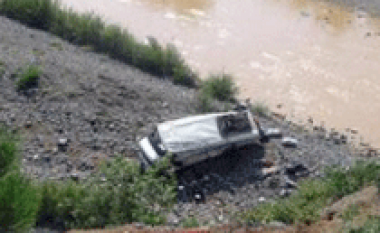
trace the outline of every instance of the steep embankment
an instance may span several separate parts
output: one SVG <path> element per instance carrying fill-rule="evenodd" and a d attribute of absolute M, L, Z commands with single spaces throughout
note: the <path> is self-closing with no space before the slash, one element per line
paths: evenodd
<path fill-rule="evenodd" d="M 136 136 L 146 133 L 151 124 L 164 120 L 184 116 L 195 112 L 194 90 L 174 85 L 168 80 L 159 79 L 104 56 L 96 54 L 83 48 L 73 46 L 56 37 L 41 31 L 30 29 L 0 16 L 0 59 L 2 72 L 0 86 L 0 120 L 13 127 L 20 129 L 25 137 L 24 142 L 24 162 L 29 173 L 42 177 L 60 177 L 75 172 L 86 172 L 92 169 L 97 160 L 119 153 L 129 157 L 134 157 L 134 148 Z M 41 67 L 42 72 L 37 89 L 32 89 L 26 93 L 18 92 L 16 86 L 17 74 L 33 62 Z M 57 145 L 60 139 L 67 140 L 68 151 L 59 151 Z"/>

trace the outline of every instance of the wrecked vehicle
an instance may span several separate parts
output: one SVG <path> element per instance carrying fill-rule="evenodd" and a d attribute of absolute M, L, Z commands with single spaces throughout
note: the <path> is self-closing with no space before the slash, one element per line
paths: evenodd
<path fill-rule="evenodd" d="M 176 167 L 181 168 L 192 165 L 199 162 L 222 154 L 227 150 L 234 148 L 239 148 L 253 143 L 259 141 L 264 142 L 268 141 L 271 137 L 278 137 L 281 133 L 279 129 L 262 129 L 258 120 L 254 119 L 250 111 L 245 109 L 229 112 L 213 113 L 187 117 L 175 120 L 168 121 L 158 124 L 150 135 L 139 140 L 139 158 L 142 170 L 144 170 L 168 154 L 172 154 L 172 162 Z"/>

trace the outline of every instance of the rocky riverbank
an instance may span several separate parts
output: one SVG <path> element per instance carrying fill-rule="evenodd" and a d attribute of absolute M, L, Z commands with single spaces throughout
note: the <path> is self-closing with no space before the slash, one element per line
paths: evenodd
<path fill-rule="evenodd" d="M 98 163 L 119 154 L 132 159 L 136 158 L 136 139 L 149 131 L 155 123 L 196 113 L 196 90 L 173 85 L 169 80 L 160 79 L 144 73 L 134 68 L 93 52 L 88 48 L 82 48 L 71 45 L 58 38 L 43 32 L 27 28 L 13 21 L 0 17 L 0 93 L 0 121 L 22 134 L 22 146 L 23 168 L 26 173 L 38 179 L 84 179 L 96 170 Z M 283 119 L 260 117 L 264 127 L 280 127 L 285 136 L 297 139 L 297 143 L 292 147 L 284 147 L 280 138 L 264 145 L 257 145 L 199 164 L 184 171 L 179 178 L 184 190 L 180 195 L 180 201 L 171 212 L 167 213 L 169 226 L 178 226 L 193 216 L 201 224 L 215 225 L 233 222 L 235 214 L 279 196 L 285 197 L 296 190 L 298 181 L 306 177 L 322 177 L 321 169 L 327 165 L 338 164 L 348 167 L 359 154 L 351 148 L 346 136 L 320 127 L 312 127 L 308 130 Z M 37 88 L 24 92 L 16 91 L 15 78 L 20 70 L 31 63 L 40 65 L 43 72 Z M 198 201 L 194 199 L 196 194 L 201 194 L 202 200 Z M 370 155 L 377 156 L 377 151 Z"/>

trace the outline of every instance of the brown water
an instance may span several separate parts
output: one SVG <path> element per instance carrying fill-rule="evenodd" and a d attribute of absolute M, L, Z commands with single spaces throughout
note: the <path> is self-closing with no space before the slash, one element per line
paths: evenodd
<path fill-rule="evenodd" d="M 286 113 L 289 117 L 304 120 L 311 115 L 316 123 L 324 121 L 326 126 L 340 129 L 355 128 L 373 145 L 380 146 L 380 27 L 378 21 L 359 11 L 349 11 L 340 6 L 303 0 L 129 0 L 62 0 L 63 3 L 80 11 L 93 11 L 103 16 L 108 22 L 120 24 L 142 40 L 149 35 L 156 37 L 162 43 L 173 43 L 178 47 L 189 64 L 204 77 L 211 72 L 224 72 L 233 74 L 240 88 L 242 98 L 251 97 L 252 101 L 261 101 L 269 105 L 272 110 Z M 277 108 L 277 104 L 282 104 L 281 110 Z"/>

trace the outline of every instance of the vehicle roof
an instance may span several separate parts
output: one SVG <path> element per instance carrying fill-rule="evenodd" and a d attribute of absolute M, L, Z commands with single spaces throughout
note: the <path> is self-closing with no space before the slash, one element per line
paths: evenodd
<path fill-rule="evenodd" d="M 157 128 L 160 135 L 162 141 L 166 148 L 172 152 L 178 152 L 182 151 L 191 150 L 204 147 L 211 144 L 215 144 L 223 142 L 224 140 L 221 136 L 217 124 L 217 117 L 229 114 L 233 114 L 235 112 L 223 112 L 219 113 L 215 113 L 193 116 L 183 118 L 175 120 L 165 122 L 157 125 Z"/>

